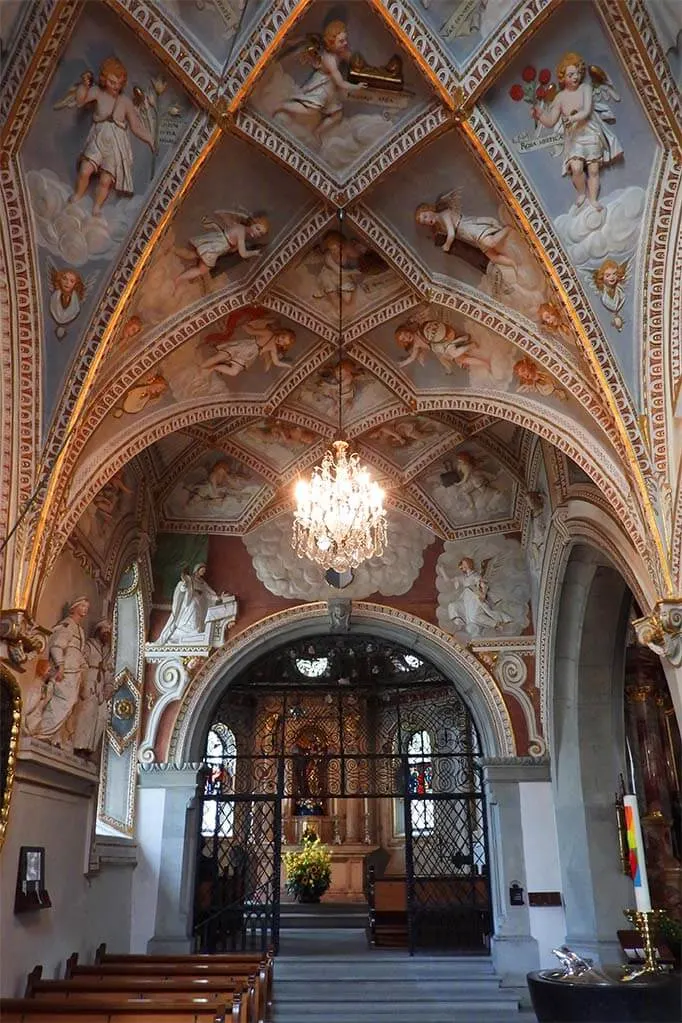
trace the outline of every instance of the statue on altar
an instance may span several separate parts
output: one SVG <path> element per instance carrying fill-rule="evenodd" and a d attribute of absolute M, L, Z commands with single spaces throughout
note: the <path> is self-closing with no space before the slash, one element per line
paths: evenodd
<path fill-rule="evenodd" d="M 324 816 L 326 812 L 324 797 L 326 789 L 326 765 L 324 757 L 327 751 L 327 744 L 323 737 L 312 731 L 304 730 L 295 738 L 295 753 L 293 766 L 294 816 Z"/>

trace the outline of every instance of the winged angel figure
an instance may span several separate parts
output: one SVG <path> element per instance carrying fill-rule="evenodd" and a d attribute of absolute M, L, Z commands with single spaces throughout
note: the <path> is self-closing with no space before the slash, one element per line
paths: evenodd
<path fill-rule="evenodd" d="M 607 257 L 590 275 L 590 283 L 598 296 L 601 303 L 612 315 L 611 323 L 620 332 L 624 326 L 624 321 L 621 315 L 621 311 L 625 301 L 625 294 L 624 285 L 629 280 L 631 260 L 620 262 Z"/>
<path fill-rule="evenodd" d="M 87 293 L 92 287 L 98 274 L 91 274 L 84 279 L 79 272 L 69 267 L 59 269 L 48 260 L 47 266 L 50 288 L 52 293 L 49 304 L 50 315 L 57 325 L 55 329 L 56 336 L 60 341 L 67 335 L 66 327 L 78 317 Z"/>
<path fill-rule="evenodd" d="M 342 20 L 333 20 L 326 26 L 322 35 L 308 35 L 305 40 L 294 47 L 300 61 L 313 69 L 312 73 L 300 89 L 277 107 L 273 113 L 288 127 L 294 127 L 309 133 L 321 144 L 323 136 L 343 120 L 343 100 L 367 88 L 364 83 L 353 84 L 347 81 L 341 73 L 341 63 L 350 60 L 351 55 L 346 25 Z"/>
<path fill-rule="evenodd" d="M 194 263 L 175 278 L 175 285 L 184 280 L 190 281 L 204 276 L 214 269 L 219 258 L 228 254 L 237 253 L 243 259 L 250 259 L 259 255 L 261 248 L 247 249 L 247 241 L 258 241 L 265 238 L 271 227 L 267 217 L 260 215 L 254 216 L 243 210 L 216 210 L 210 215 L 202 218 L 202 224 L 207 230 L 189 239 L 188 247 L 176 247 L 175 252 L 182 259 Z"/>
<path fill-rule="evenodd" d="M 523 630 L 528 622 L 528 608 L 530 596 L 530 585 L 522 548 L 517 542 L 502 540 L 488 557 L 479 557 L 473 552 L 460 557 L 455 548 L 461 553 L 461 544 L 448 544 L 438 563 L 438 588 L 440 592 L 439 621 L 448 631 L 465 633 L 472 638 L 503 632 L 507 634 Z"/>
<path fill-rule="evenodd" d="M 230 314 L 224 322 L 223 330 L 206 335 L 205 342 L 214 347 L 215 352 L 201 363 L 201 369 L 218 373 L 224 377 L 233 377 L 247 369 L 260 357 L 267 371 L 274 366 L 285 368 L 291 364 L 282 356 L 295 344 L 296 334 L 290 329 L 286 328 L 276 315 L 262 307 L 248 306 Z M 247 337 L 234 337 L 240 323 Z"/>

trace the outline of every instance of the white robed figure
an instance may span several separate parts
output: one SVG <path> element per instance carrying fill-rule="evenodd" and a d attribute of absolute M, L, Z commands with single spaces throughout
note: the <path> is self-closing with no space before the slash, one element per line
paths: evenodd
<path fill-rule="evenodd" d="M 198 563 L 191 574 L 183 570 L 180 580 L 175 587 L 170 616 L 158 639 L 156 644 L 179 644 L 197 639 L 203 635 L 206 624 L 206 618 L 209 608 L 221 602 L 224 597 L 219 597 L 205 580 L 206 563 Z"/>
<path fill-rule="evenodd" d="M 87 617 L 90 607 L 89 600 L 83 596 L 71 602 L 66 616 L 55 626 L 48 640 L 49 668 L 42 698 L 39 703 L 26 717 L 26 730 L 32 735 L 61 747 L 71 749 L 73 744 L 73 713 L 87 669 L 86 652 L 86 638 L 82 623 Z"/>
<path fill-rule="evenodd" d="M 96 752 L 105 730 L 108 712 L 107 701 L 113 694 L 114 666 L 112 658 L 111 641 L 112 627 L 108 620 L 102 619 L 95 626 L 93 636 L 86 641 L 85 656 L 87 667 L 83 675 L 79 699 L 74 711 L 74 728 L 73 743 L 75 752 L 89 755 Z"/>
<path fill-rule="evenodd" d="M 450 603 L 448 613 L 453 622 L 462 621 L 471 635 L 479 635 L 486 631 L 499 629 L 513 621 L 513 617 L 504 610 L 493 605 L 489 596 L 489 585 L 485 577 L 486 564 L 482 564 L 482 571 L 476 570 L 474 560 L 469 557 L 463 557 L 458 566 L 463 578 L 460 580 L 461 592 L 457 600 Z M 487 559 L 488 565 L 491 559 Z"/>

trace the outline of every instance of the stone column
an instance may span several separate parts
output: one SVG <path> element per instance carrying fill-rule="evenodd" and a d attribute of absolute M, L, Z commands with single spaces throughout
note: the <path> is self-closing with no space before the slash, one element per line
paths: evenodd
<path fill-rule="evenodd" d="M 505 759 L 489 758 L 483 761 L 484 790 L 487 804 L 489 865 L 494 932 L 491 944 L 491 952 L 495 969 L 507 984 L 525 985 L 526 972 L 539 968 L 540 962 L 537 942 L 531 935 L 526 893 L 527 889 L 519 782 L 547 779 L 546 763 L 539 764 L 528 758 L 513 758 Z M 511 885 L 516 882 L 524 889 L 524 905 L 511 906 L 509 891 Z"/>
<path fill-rule="evenodd" d="M 143 854 L 158 865 L 155 881 L 157 887 L 154 930 L 145 950 L 150 954 L 186 953 L 192 951 L 192 932 L 197 833 L 198 829 L 197 810 L 195 805 L 198 764 L 190 764 L 179 767 L 164 762 L 141 765 L 139 779 L 140 793 L 149 808 L 154 803 L 157 825 L 149 831 L 148 848 L 143 850 Z"/>

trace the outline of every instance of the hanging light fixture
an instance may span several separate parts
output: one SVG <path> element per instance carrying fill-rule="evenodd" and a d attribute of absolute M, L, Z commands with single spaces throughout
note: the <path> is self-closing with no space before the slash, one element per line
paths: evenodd
<path fill-rule="evenodd" d="M 362 562 L 383 553 L 387 535 L 383 491 L 372 479 L 367 469 L 361 465 L 358 453 L 351 453 L 343 432 L 343 412 L 342 371 L 343 349 L 342 253 L 340 253 L 338 291 L 338 436 L 324 456 L 320 465 L 313 468 L 310 481 L 300 480 L 295 489 L 296 504 L 291 544 L 299 557 L 306 557 L 326 569 L 341 573 L 357 567 Z M 343 210 L 337 212 L 339 233 L 343 238 Z"/>

